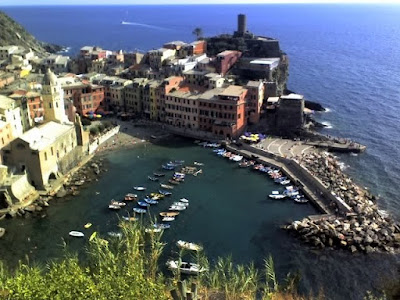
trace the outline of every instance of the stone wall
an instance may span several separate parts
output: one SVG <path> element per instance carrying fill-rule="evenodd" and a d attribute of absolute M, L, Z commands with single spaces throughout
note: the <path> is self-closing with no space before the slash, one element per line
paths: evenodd
<path fill-rule="evenodd" d="M 93 142 L 89 144 L 89 154 L 93 154 L 101 144 L 108 140 L 111 137 L 118 133 L 120 129 L 120 126 L 117 126 L 112 129 L 108 131 L 102 135 L 96 138 Z"/>

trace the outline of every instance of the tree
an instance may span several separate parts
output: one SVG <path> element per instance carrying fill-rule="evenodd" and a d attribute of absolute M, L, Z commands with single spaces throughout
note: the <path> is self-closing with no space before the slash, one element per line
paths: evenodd
<path fill-rule="evenodd" d="M 197 39 L 201 39 L 203 36 L 203 30 L 201 28 L 197 27 L 193 30 L 192 34 L 196 36 Z"/>

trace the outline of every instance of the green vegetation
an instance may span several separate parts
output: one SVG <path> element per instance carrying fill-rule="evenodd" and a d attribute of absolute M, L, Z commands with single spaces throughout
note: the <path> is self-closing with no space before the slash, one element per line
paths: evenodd
<path fill-rule="evenodd" d="M 191 260 L 210 270 L 199 275 L 182 280 L 179 271 L 173 272 L 171 277 L 166 277 L 160 270 L 160 258 L 165 245 L 161 240 L 162 233 L 145 234 L 141 225 L 137 223 L 120 223 L 122 238 L 113 238 L 108 241 L 93 233 L 88 242 L 85 260 L 79 260 L 77 255 L 66 254 L 64 258 L 49 263 L 44 267 L 32 266 L 27 263 L 21 263 L 15 272 L 10 272 L 0 263 L 0 299 L 34 300 L 39 299 L 128 299 L 162 300 L 167 299 L 189 299 L 183 296 L 186 292 L 192 290 L 190 299 L 202 299 L 228 300 L 251 299 L 274 300 L 285 299 L 289 300 L 324 299 L 320 294 L 317 298 L 299 296 L 296 291 L 299 277 L 289 275 L 283 284 L 278 284 L 275 273 L 272 257 L 265 260 L 265 270 L 261 273 L 253 264 L 245 265 L 235 265 L 230 257 L 218 258 L 216 264 L 211 268 L 207 259 L 203 253 L 190 253 L 185 250 L 179 251 L 177 260 L 181 260 L 186 255 L 192 255 Z M 368 294 L 365 299 L 376 300 L 372 295 Z"/>
<path fill-rule="evenodd" d="M 201 39 L 203 36 L 203 30 L 201 28 L 197 27 L 193 30 L 192 34 L 196 36 L 197 39 Z"/>

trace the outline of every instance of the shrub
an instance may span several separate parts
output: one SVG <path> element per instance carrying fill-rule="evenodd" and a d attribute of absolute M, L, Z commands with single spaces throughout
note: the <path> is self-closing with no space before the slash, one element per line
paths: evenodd
<path fill-rule="evenodd" d="M 97 127 L 93 127 L 91 128 L 90 129 L 90 134 L 93 136 L 97 136 L 95 135 L 99 134 L 99 129 Z"/>
<path fill-rule="evenodd" d="M 85 126 L 90 126 L 91 125 L 91 121 L 89 120 L 90 119 L 84 118 L 82 120 L 82 125 Z"/>

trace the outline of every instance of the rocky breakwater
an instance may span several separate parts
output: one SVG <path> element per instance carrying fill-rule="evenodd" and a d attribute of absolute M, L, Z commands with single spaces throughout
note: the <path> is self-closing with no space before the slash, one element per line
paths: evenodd
<path fill-rule="evenodd" d="M 298 234 L 303 241 L 319 248 L 331 247 L 347 249 L 353 252 L 362 251 L 367 253 L 377 251 L 394 252 L 400 249 L 400 231 L 398 226 L 388 214 L 378 209 L 376 202 L 377 198 L 368 191 L 361 188 L 352 181 L 352 179 L 342 172 L 341 165 L 334 156 L 328 153 L 316 154 L 318 153 L 305 154 L 300 160 L 301 165 L 307 169 L 312 175 L 320 180 L 326 188 L 336 195 L 338 201 L 345 202 L 354 212 L 345 214 L 337 203 L 333 202 L 331 204 L 336 212 L 336 216 L 316 218 L 306 218 L 300 221 L 295 221 L 285 228 Z"/>

